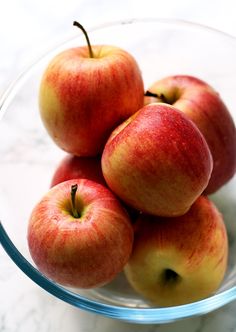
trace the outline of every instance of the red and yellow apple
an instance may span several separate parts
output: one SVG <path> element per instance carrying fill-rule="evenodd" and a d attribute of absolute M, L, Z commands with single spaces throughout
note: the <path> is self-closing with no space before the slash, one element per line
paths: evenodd
<path fill-rule="evenodd" d="M 234 123 L 229 111 L 218 93 L 207 83 L 195 77 L 184 75 L 168 76 L 154 83 L 148 88 L 147 96 L 145 98 L 145 104 L 158 100 L 172 105 L 180 110 L 188 116 L 198 127 L 204 136 L 209 146 L 213 159 L 213 171 L 208 185 L 205 191 L 206 195 L 212 193 L 219 189 L 232 178 L 236 170 L 236 131 Z"/>
<path fill-rule="evenodd" d="M 125 274 L 129 282 L 134 289 L 146 299 L 159 306 L 173 306 L 188 303 L 202 299 L 213 294 L 219 287 L 224 277 L 227 266 L 228 248 L 227 234 L 224 222 L 221 214 L 213 203 L 207 197 L 201 196 L 194 203 L 191 208 L 185 215 L 172 218 L 164 218 L 141 214 L 135 226 L 134 241 L 132 254 L 125 268 Z"/>
<path fill-rule="evenodd" d="M 69 154 L 67 154 L 61 161 L 58 165 L 53 175 L 51 182 L 50 187 L 52 187 L 62 182 L 73 179 L 87 179 L 101 184 L 107 186 L 102 172 L 101 165 L 101 156 L 93 157 L 80 157 Z M 123 202 L 121 203 L 127 211 L 131 220 L 133 224 L 137 218 L 140 212 L 134 209 Z"/>
<path fill-rule="evenodd" d="M 62 149 L 72 154 L 79 156 L 95 156 L 102 152 L 105 143 L 112 130 L 119 124 L 143 106 L 144 87 L 140 69 L 134 57 L 126 51 L 118 47 L 107 45 L 95 45 L 91 47 L 90 42 L 88 46 L 84 46 L 67 49 L 54 57 L 50 62 L 45 70 L 41 81 L 39 95 L 39 105 L 41 117 L 47 131 L 56 144 Z"/>
<path fill-rule="evenodd" d="M 156 215 L 167 216 L 177 216 L 185 213 L 206 188 L 212 171 L 212 158 L 206 142 L 203 136 L 194 124 L 180 111 L 169 105 L 158 103 L 153 103 L 142 108 L 113 131 L 105 146 L 102 156 L 102 169 L 104 177 L 111 190 L 127 204 L 140 211 Z"/>
<path fill-rule="evenodd" d="M 35 207 L 32 212 L 28 227 L 28 244 L 31 256 L 39 270 L 54 281 L 67 286 L 82 288 L 91 288 L 103 285 L 110 281 L 121 271 L 128 260 L 131 253 L 133 241 L 133 231 L 128 214 L 117 199 L 109 189 L 93 181 L 82 179 L 73 179 L 61 183 L 51 188 Z"/>
<path fill-rule="evenodd" d="M 51 181 L 51 187 L 66 180 L 83 178 L 94 181 L 103 185 L 105 185 L 105 181 L 102 173 L 101 164 L 101 156 L 93 157 L 81 157 L 75 156 L 71 154 L 67 154 L 60 162 L 56 168 Z"/>

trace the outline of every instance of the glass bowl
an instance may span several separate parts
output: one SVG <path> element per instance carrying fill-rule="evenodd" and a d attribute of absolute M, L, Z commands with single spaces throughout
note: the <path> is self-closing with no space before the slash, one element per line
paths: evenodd
<path fill-rule="evenodd" d="M 56 297 L 81 309 L 112 318 L 137 323 L 163 323 L 207 313 L 216 309 L 236 299 L 236 177 L 211 197 L 224 216 L 228 232 L 230 249 L 228 269 L 224 280 L 219 290 L 212 296 L 200 301 L 180 306 L 162 308 L 152 307 L 132 291 L 122 273 L 111 283 L 101 288 L 83 291 L 63 287 L 50 280 L 38 271 L 31 259 L 27 244 L 27 228 L 29 217 L 33 207 L 48 189 L 56 166 L 65 154 L 50 139 L 43 126 L 39 115 L 38 104 L 38 93 L 39 83 L 43 72 L 50 59 L 60 51 L 69 47 L 79 46 L 86 43 L 84 37 L 79 30 L 73 30 L 73 35 L 42 57 L 20 76 L 9 88 L 2 97 L 0 103 L 0 156 L 1 160 L 0 213 L 0 237 L 2 245 L 11 258 L 21 270 L 37 284 Z M 236 39 L 221 32 L 202 26 L 182 21 L 163 19 L 131 19 L 107 24 L 88 30 L 90 38 L 92 44 L 111 44 L 122 47 L 131 53 L 136 59 L 142 71 L 144 82 L 146 88 L 156 80 L 168 75 L 179 74 L 189 74 L 203 79 L 219 91 L 223 99 L 229 108 L 235 121 L 236 117 L 236 100 L 235 96 L 236 76 Z"/>

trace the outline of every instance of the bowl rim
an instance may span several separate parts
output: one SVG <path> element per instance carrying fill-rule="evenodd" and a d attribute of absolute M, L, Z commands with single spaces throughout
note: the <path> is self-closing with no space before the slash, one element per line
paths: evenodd
<path fill-rule="evenodd" d="M 236 286 L 202 300 L 187 304 L 176 306 L 160 308 L 133 308 L 107 304 L 97 301 L 92 300 L 68 290 L 52 281 L 45 276 L 30 263 L 20 252 L 13 243 L 7 233 L 0 220 L 0 242 L 5 251 L 18 267 L 33 281 L 46 291 L 63 301 L 83 310 L 102 315 L 103 316 L 128 322 L 146 324 L 159 324 L 176 321 L 182 319 L 202 315 L 217 309 L 235 300 L 236 300 Z M 207 31 L 214 34 L 220 35 L 225 38 L 236 44 L 236 37 L 220 30 L 201 24 L 179 19 L 149 17 L 151 18 L 133 18 L 108 22 L 94 26 L 86 31 L 92 32 L 97 30 L 120 25 L 126 25 L 136 23 L 157 23 L 165 25 L 179 25 Z M 27 78 L 32 69 L 52 53 L 64 45 L 78 38 L 78 32 L 77 34 L 59 43 L 39 57 L 18 76 L 8 87 L 2 95 L 0 99 L 0 120 L 18 89 Z"/>

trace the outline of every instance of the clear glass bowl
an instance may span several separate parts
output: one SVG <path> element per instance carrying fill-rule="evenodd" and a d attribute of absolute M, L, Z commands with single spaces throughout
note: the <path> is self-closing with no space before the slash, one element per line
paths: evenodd
<path fill-rule="evenodd" d="M 38 90 L 41 76 L 50 59 L 60 51 L 69 47 L 79 46 L 85 43 L 84 37 L 79 30 L 73 30 L 73 35 L 42 57 L 18 78 L 9 88 L 2 97 L 0 103 L 0 157 L 1 161 L 0 180 L 0 240 L 5 250 L 22 271 L 36 283 L 50 293 L 62 300 L 82 309 L 109 317 L 126 321 L 138 323 L 163 323 L 207 313 L 220 307 L 236 299 L 236 177 L 215 194 L 211 196 L 214 201 L 224 216 L 228 231 L 230 248 L 228 269 L 223 284 L 216 294 L 204 300 L 181 306 L 164 308 L 150 307 L 147 302 L 136 295 L 128 285 L 122 273 L 112 282 L 106 286 L 98 289 L 83 291 L 65 288 L 53 282 L 43 275 L 35 268 L 28 250 L 26 235 L 29 216 L 33 207 L 36 203 L 49 188 L 51 178 L 56 166 L 64 154 L 50 139 L 41 122 L 38 109 Z M 174 74 L 187 74 L 199 77 L 216 88 L 236 119 L 236 100 L 235 96 L 236 78 L 236 39 L 225 34 L 203 26 L 181 21 L 161 19 L 146 19 L 142 20 L 132 19 L 107 24 L 91 29 L 89 33 L 92 44 L 111 44 L 119 46 L 129 51 L 136 58 L 142 71 L 144 82 L 146 88 L 157 79 Z"/>

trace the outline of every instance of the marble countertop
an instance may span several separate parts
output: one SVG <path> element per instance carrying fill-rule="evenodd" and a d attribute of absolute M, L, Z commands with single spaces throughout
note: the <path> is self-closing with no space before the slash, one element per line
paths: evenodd
<path fill-rule="evenodd" d="M 89 27 L 105 22 L 133 17 L 160 17 L 181 19 L 203 24 L 236 36 L 235 5 L 233 0 L 222 1 L 218 0 L 212 2 L 203 0 L 193 1 L 182 0 L 174 1 L 168 0 L 162 1 L 148 0 L 144 1 L 120 0 L 116 2 L 105 0 L 79 0 L 61 1 L 51 0 L 36 2 L 28 0 L 11 0 L 0 4 L 0 38 L 1 42 L 0 63 L 0 96 L 11 81 L 17 76 L 35 59 L 52 45 L 56 45 L 57 41 L 61 40 L 70 33 L 73 20 L 78 19 Z M 207 315 L 202 316 L 162 325 L 139 325 L 121 322 L 95 315 L 75 308 L 55 298 L 40 288 L 22 273 L 11 260 L 2 248 L 0 248 L 0 290 L 1 294 L 0 309 L 0 332 L 7 332 L 67 332 L 118 331 L 176 332 L 181 331 L 200 332 L 236 332 L 236 301 Z"/>

